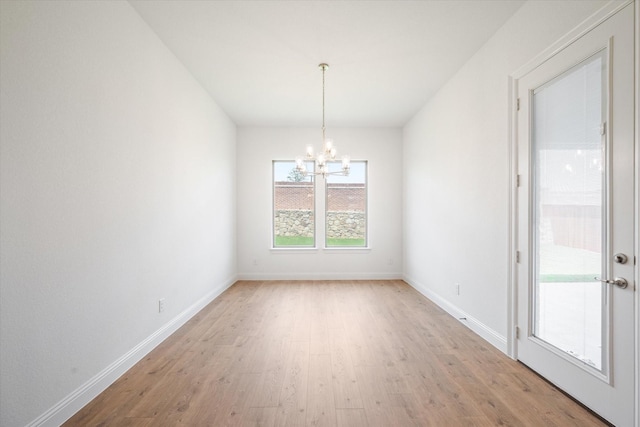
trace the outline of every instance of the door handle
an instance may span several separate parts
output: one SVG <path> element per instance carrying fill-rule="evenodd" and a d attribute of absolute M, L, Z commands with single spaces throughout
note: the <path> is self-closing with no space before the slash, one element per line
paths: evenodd
<path fill-rule="evenodd" d="M 614 285 L 622 289 L 624 289 L 628 287 L 628 283 L 626 279 L 625 278 L 617 277 L 613 280 L 607 280 L 609 279 L 604 280 L 597 277 L 594 277 L 595 280 L 605 283 Z"/>

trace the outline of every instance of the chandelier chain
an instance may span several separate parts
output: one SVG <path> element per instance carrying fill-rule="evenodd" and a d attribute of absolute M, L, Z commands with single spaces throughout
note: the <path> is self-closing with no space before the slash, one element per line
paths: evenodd
<path fill-rule="evenodd" d="M 325 76 L 326 66 L 323 65 L 322 68 L 322 140 L 324 143 L 325 139 Z"/>

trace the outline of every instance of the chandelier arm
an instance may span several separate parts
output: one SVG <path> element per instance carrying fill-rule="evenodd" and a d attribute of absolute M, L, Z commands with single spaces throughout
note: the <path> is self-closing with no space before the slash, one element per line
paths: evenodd
<path fill-rule="evenodd" d="M 343 176 L 348 176 L 348 170 L 344 170 L 339 171 L 325 172 L 315 172 L 305 171 L 305 176 L 318 176 L 322 175 L 323 177 L 328 175 Z"/>

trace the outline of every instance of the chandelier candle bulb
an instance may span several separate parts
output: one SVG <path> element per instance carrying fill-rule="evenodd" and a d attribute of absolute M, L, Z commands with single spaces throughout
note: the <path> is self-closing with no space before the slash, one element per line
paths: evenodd
<path fill-rule="evenodd" d="M 350 167 L 350 157 L 346 155 L 342 157 L 342 166 L 343 170 L 348 170 Z"/>
<path fill-rule="evenodd" d="M 328 137 L 325 141 L 324 151 L 327 152 L 331 152 L 333 148 L 333 140 L 329 138 Z"/>
<path fill-rule="evenodd" d="M 302 158 L 301 157 L 297 157 L 296 160 L 296 170 L 304 174 L 306 174 L 306 167 L 304 162 Z"/>

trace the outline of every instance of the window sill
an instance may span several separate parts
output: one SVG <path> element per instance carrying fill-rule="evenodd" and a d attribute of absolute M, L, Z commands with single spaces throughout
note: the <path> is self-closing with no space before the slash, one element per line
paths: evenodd
<path fill-rule="evenodd" d="M 314 247 L 285 247 L 273 248 L 273 247 L 269 249 L 271 253 L 277 253 L 281 254 L 286 253 L 288 254 L 293 253 L 314 253 L 318 252 L 318 248 Z"/>
<path fill-rule="evenodd" d="M 370 253 L 372 248 L 368 247 L 326 247 L 322 250 L 328 253 L 342 253 L 346 252 L 353 253 Z"/>
<path fill-rule="evenodd" d="M 328 247 L 323 248 L 311 247 L 306 248 L 300 247 L 283 247 L 281 248 L 269 248 L 270 252 L 276 254 L 282 254 L 303 253 L 307 254 L 314 253 L 321 251 L 331 254 L 346 253 L 351 253 L 355 254 L 360 253 L 371 253 L 371 247 Z"/>

